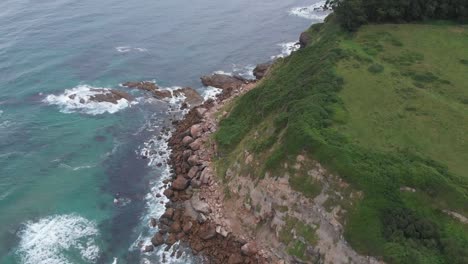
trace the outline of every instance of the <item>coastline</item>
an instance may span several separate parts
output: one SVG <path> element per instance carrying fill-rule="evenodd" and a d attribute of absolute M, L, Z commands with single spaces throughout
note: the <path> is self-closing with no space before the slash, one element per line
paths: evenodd
<path fill-rule="evenodd" d="M 215 178 L 212 158 L 216 151 L 215 145 L 211 143 L 211 136 L 217 129 L 218 121 L 215 114 L 224 106 L 234 98 L 255 88 L 257 81 L 251 81 L 234 77 L 224 75 L 214 74 L 219 77 L 223 76 L 228 79 L 225 85 L 219 85 L 223 90 L 215 100 L 210 99 L 200 105 L 194 107 L 179 121 L 174 121 L 175 129 L 169 141 L 169 146 L 172 151 L 168 164 L 172 167 L 172 177 L 164 181 L 166 187 L 163 193 L 170 201 L 165 205 L 166 210 L 158 220 L 152 219 L 150 225 L 159 229 L 151 240 L 152 246 L 158 247 L 166 246 L 166 251 L 179 240 L 190 246 L 192 252 L 196 255 L 201 253 L 208 263 L 267 263 L 268 255 L 263 251 L 259 251 L 255 242 L 240 234 L 233 232 L 228 223 L 223 221 L 222 198 L 222 192 Z M 143 250 L 151 250 L 149 247 Z M 176 252 L 177 257 L 181 254 Z M 165 258 L 163 254 L 163 262 Z"/>

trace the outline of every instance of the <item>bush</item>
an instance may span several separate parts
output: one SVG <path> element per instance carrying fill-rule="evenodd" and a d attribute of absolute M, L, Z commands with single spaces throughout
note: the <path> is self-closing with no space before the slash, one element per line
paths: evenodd
<path fill-rule="evenodd" d="M 354 31 L 362 25 L 368 23 L 402 22 L 421 21 L 431 19 L 440 19 L 464 22 L 468 21 L 468 1 L 464 0 L 364 0 L 327 0 L 327 5 L 333 9 L 341 25 L 346 29 L 350 31 Z"/>
<path fill-rule="evenodd" d="M 384 67 L 382 65 L 378 64 L 371 64 L 373 65 L 369 66 L 368 71 L 375 74 L 378 73 L 380 73 L 384 71 Z"/>

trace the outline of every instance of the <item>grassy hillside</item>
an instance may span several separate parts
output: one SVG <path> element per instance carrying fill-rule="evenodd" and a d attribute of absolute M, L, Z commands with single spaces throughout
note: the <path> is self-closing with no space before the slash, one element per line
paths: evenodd
<path fill-rule="evenodd" d="M 279 164 L 294 158 L 296 154 L 304 151 L 364 193 L 363 198 L 347 216 L 345 236 L 354 248 L 362 253 L 381 256 L 390 263 L 468 263 L 468 226 L 448 216 L 443 210 L 449 210 L 468 216 L 468 165 L 464 161 L 468 160 L 468 26 L 440 24 L 426 25 L 392 25 L 364 26 L 355 34 L 344 33 L 331 17 L 327 23 L 312 26 L 309 32 L 313 41 L 309 46 L 278 62 L 270 74 L 259 86 L 236 101 L 229 116 L 221 122 L 220 130 L 216 135 L 224 167 L 228 166 L 242 149 L 257 153 L 265 160 L 263 167 L 255 169 L 257 177 L 263 177 L 267 171 L 274 176 L 281 176 Z M 310 196 L 317 192 L 306 187 L 317 188 L 304 177 L 303 181 L 290 180 L 291 186 Z M 417 192 L 403 192 L 399 189 L 405 186 L 414 188 Z M 254 130 L 264 131 L 259 136 L 251 137 Z"/>

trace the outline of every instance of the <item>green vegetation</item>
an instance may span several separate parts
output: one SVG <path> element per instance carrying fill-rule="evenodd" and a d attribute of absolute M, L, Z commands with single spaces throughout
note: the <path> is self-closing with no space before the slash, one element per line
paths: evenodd
<path fill-rule="evenodd" d="M 468 212 L 468 110 L 464 102 L 468 97 L 466 68 L 461 60 L 468 57 L 468 27 L 444 23 L 429 25 L 393 25 L 365 26 L 353 35 L 343 31 L 331 16 L 325 24 L 315 25 L 309 31 L 315 42 L 277 63 L 268 79 L 263 80 L 257 87 L 237 100 L 228 118 L 223 120 L 215 137 L 219 145 L 220 157 L 227 162 L 234 160 L 241 148 L 250 147 L 253 132 L 263 127 L 269 127 L 268 134 L 260 134 L 255 149 L 265 162 L 256 171 L 269 171 L 272 176 L 281 176 L 281 163 L 292 160 L 299 153 L 306 153 L 364 193 L 363 199 L 347 214 L 345 236 L 354 248 L 364 254 L 382 256 L 388 263 L 468 263 L 468 227 L 446 215 L 442 210 L 451 210 L 467 216 Z M 300 255 L 303 247 L 299 244 L 292 245 L 288 233 L 280 234 L 290 247 L 288 252 Z M 417 189 L 415 193 L 399 191 L 403 185 Z M 297 234 L 308 233 L 303 230 Z"/>
<path fill-rule="evenodd" d="M 459 21 L 468 21 L 468 1 L 464 0 L 327 0 L 327 6 L 332 7 L 340 23 L 345 29 L 353 31 L 360 27 L 361 25 L 369 23 L 396 22 L 396 23 L 418 21 L 422 21 L 430 19 L 441 19 Z"/>
<path fill-rule="evenodd" d="M 282 229 L 280 233 L 280 240 L 287 245 L 287 249 L 288 253 L 299 258 L 303 260 L 309 260 L 306 251 L 307 245 L 315 245 L 317 241 L 316 229 L 302 222 L 296 218 L 292 217 L 287 217 L 285 220 L 285 225 Z M 299 238 L 294 240 L 294 233 Z"/>

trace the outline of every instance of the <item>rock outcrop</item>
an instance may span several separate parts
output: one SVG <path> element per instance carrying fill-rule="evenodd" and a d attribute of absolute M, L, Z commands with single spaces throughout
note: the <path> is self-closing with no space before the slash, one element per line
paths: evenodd
<path fill-rule="evenodd" d="M 122 86 L 129 88 L 137 89 L 151 93 L 154 98 L 158 99 L 162 99 L 171 98 L 179 96 L 184 96 L 185 98 L 184 103 L 189 105 L 192 107 L 201 104 L 203 101 L 203 97 L 196 91 L 190 87 L 186 87 L 178 89 L 173 91 L 160 89 L 154 82 L 143 81 L 141 82 L 127 82 L 122 84 Z"/>
<path fill-rule="evenodd" d="M 244 78 L 240 76 L 234 76 L 222 74 L 211 74 L 213 75 L 208 75 L 201 77 L 202 84 L 205 86 L 210 86 L 222 89 L 238 89 L 243 85 L 249 83 L 249 81 Z"/>
<path fill-rule="evenodd" d="M 311 42 L 311 38 L 309 33 L 307 32 L 302 32 L 299 39 L 300 48 L 304 48 Z"/>
<path fill-rule="evenodd" d="M 133 99 L 131 95 L 122 91 L 110 89 L 104 89 L 94 88 L 89 90 L 94 93 L 94 94 L 89 97 L 89 101 L 96 102 L 108 102 L 110 103 L 117 104 L 119 100 L 124 99 L 128 101 L 132 101 Z M 72 100 L 76 98 L 77 94 L 72 94 L 68 96 Z"/>
<path fill-rule="evenodd" d="M 257 80 L 259 80 L 263 78 L 266 75 L 272 64 L 270 61 L 269 63 L 265 63 L 259 64 L 254 68 L 253 73 Z"/>

